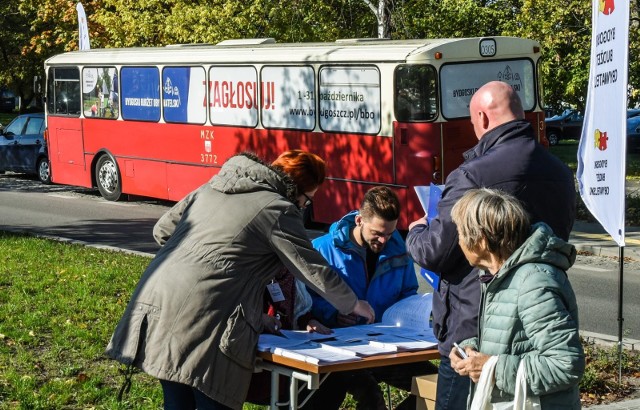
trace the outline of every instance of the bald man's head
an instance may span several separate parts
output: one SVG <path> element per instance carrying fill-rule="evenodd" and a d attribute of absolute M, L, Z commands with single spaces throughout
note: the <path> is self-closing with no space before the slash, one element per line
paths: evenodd
<path fill-rule="evenodd" d="M 473 96 L 469 105 L 471 120 L 478 140 L 487 132 L 507 122 L 518 119 L 524 119 L 524 111 L 519 97 L 512 87 L 506 83 L 499 81 L 493 81 L 483 85 Z"/>

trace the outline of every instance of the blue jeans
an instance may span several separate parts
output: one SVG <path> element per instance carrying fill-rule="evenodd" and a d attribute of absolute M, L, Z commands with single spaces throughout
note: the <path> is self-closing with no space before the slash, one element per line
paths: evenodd
<path fill-rule="evenodd" d="M 438 379 L 437 384 L 435 410 L 463 410 L 467 408 L 467 400 L 470 388 L 470 378 L 467 376 L 460 376 L 452 369 L 449 357 L 441 355 L 441 359 L 438 371 Z"/>
<path fill-rule="evenodd" d="M 164 380 L 160 380 L 163 389 L 164 405 L 164 410 L 231 410 L 231 409 L 210 398 L 198 390 L 190 386 L 183 384 Z"/>

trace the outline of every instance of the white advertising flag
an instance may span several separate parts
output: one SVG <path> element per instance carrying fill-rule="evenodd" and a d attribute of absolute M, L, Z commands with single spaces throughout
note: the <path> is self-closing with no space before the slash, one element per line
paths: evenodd
<path fill-rule="evenodd" d="M 86 50 L 90 49 L 90 45 L 88 29 L 86 15 L 82 4 L 78 1 L 76 8 L 78 16 L 79 34 L 79 50 Z"/>
<path fill-rule="evenodd" d="M 624 246 L 625 230 L 625 179 L 626 157 L 626 124 L 628 53 L 629 0 L 593 0 L 592 13 L 593 18 L 591 56 L 587 100 L 583 128 L 578 150 L 578 161 L 577 176 L 580 194 L 586 206 L 619 246 Z"/>

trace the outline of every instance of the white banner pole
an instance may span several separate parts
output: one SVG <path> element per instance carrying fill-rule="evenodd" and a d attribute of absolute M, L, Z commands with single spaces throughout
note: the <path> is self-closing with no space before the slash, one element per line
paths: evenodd
<path fill-rule="evenodd" d="M 90 49 L 90 45 L 88 29 L 87 20 L 85 12 L 81 2 L 77 2 L 76 8 L 78 16 L 79 34 L 79 50 L 86 50 Z"/>
<path fill-rule="evenodd" d="M 625 224 L 625 215 L 626 135 L 627 86 L 628 62 L 629 0 L 592 0 L 592 41 L 588 91 L 584 125 L 578 150 L 578 165 L 577 176 L 581 197 L 589 210 L 619 245 L 618 326 L 619 383 L 621 379 L 623 316 L 623 280 Z"/>

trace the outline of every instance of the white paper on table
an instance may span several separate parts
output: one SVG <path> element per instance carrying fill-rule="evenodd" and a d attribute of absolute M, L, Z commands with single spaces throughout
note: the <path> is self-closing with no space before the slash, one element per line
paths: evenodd
<path fill-rule="evenodd" d="M 359 339 L 368 340 L 371 335 L 375 335 L 389 333 L 393 333 L 395 330 L 395 326 L 378 323 L 373 324 L 352 326 L 343 328 L 339 328 L 333 329 L 333 337 L 338 340 L 350 340 Z"/>
<path fill-rule="evenodd" d="M 393 353 L 397 351 L 397 347 L 393 346 L 386 346 L 386 347 L 370 344 L 368 340 L 357 339 L 355 340 L 339 340 L 322 342 L 322 345 L 328 348 L 336 348 L 356 353 L 359 356 L 369 356 L 389 353 Z"/>
<path fill-rule="evenodd" d="M 437 346 L 437 343 L 433 342 L 409 339 L 401 336 L 393 335 L 381 335 L 376 337 L 369 342 L 373 345 L 377 345 L 383 347 L 395 346 L 407 350 L 422 350 L 431 348 Z"/>
<path fill-rule="evenodd" d="M 334 349 L 328 349 L 321 344 L 313 342 L 310 342 L 300 345 L 288 348 L 278 348 L 274 349 L 273 354 L 275 354 L 314 364 L 318 364 L 321 362 L 334 362 L 347 361 L 362 360 L 353 352 L 341 352 Z"/>
<path fill-rule="evenodd" d="M 401 328 L 411 328 L 421 330 L 430 330 L 429 321 L 431 313 L 433 296 L 430 292 L 423 294 L 418 294 L 410 296 L 397 302 L 388 308 L 383 314 L 381 321 L 383 324 L 392 325 Z"/>
<path fill-rule="evenodd" d="M 286 330 L 282 329 L 281 332 L 283 336 L 289 339 L 303 341 L 313 341 L 330 339 L 335 337 L 333 333 L 329 334 L 322 334 L 315 332 L 311 332 L 299 330 L 298 331 L 290 330 Z"/>
<path fill-rule="evenodd" d="M 259 337 L 257 348 L 258 351 L 267 352 L 272 352 L 277 347 L 285 347 L 283 348 L 291 347 L 303 344 L 306 340 L 293 339 L 289 339 L 285 337 L 272 334 L 262 333 Z"/>
<path fill-rule="evenodd" d="M 405 337 L 405 338 L 414 340 L 430 342 L 438 344 L 438 341 L 433 333 L 432 329 L 421 330 L 408 328 L 400 328 L 396 333 L 397 336 Z"/>

